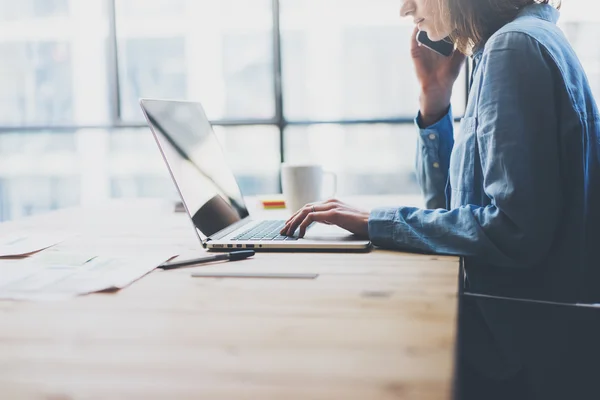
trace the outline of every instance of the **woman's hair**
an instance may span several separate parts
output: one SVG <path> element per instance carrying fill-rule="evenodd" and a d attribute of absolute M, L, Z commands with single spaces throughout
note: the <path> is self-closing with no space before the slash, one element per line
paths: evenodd
<path fill-rule="evenodd" d="M 450 37 L 457 46 L 459 50 L 466 54 L 470 52 L 473 47 L 487 40 L 490 36 L 507 23 L 513 20 L 522 9 L 527 6 L 533 4 L 553 4 L 559 9 L 561 0 L 445 0 L 450 22 L 454 30 Z"/>

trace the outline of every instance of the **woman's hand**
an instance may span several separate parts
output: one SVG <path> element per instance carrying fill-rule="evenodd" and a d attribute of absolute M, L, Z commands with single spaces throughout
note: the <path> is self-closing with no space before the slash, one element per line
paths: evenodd
<path fill-rule="evenodd" d="M 418 32 L 418 28 L 415 28 L 411 40 L 411 55 L 422 91 L 420 99 L 421 115 L 423 122 L 426 126 L 432 125 L 445 115 L 450 104 L 453 86 L 460 73 L 465 57 L 461 52 L 456 51 L 449 57 L 442 56 L 419 44 L 416 39 Z"/>
<path fill-rule="evenodd" d="M 300 227 L 299 236 L 300 238 L 304 237 L 306 230 L 311 223 L 317 222 L 336 225 L 347 230 L 356 235 L 363 237 L 368 237 L 368 222 L 370 213 L 349 206 L 335 199 L 333 199 L 320 203 L 308 204 L 294 214 L 286 223 L 280 234 L 290 236 Z"/>

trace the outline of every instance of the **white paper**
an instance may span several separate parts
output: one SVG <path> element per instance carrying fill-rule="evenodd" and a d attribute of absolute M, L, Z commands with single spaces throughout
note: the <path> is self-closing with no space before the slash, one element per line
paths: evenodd
<path fill-rule="evenodd" d="M 67 233 L 50 233 L 46 232 L 34 233 L 24 233 L 13 233 L 0 236 L 0 257 L 23 257 L 48 248 L 61 242 L 71 235 Z"/>
<path fill-rule="evenodd" d="M 48 300 L 63 299 L 85 294 L 112 289 L 122 289 L 153 270 L 161 264 L 173 257 L 173 254 L 150 254 L 134 258 L 99 256 L 79 265 L 57 264 L 54 257 L 35 259 L 0 261 L 0 299 L 23 300 Z M 89 259 L 89 255 L 76 255 L 70 254 L 78 260 L 85 258 Z"/>
<path fill-rule="evenodd" d="M 27 259 L 33 263 L 47 266 L 66 267 L 77 266 L 81 266 L 97 257 L 96 254 L 88 252 L 80 252 L 64 251 L 57 246 L 46 251 L 38 253 Z"/>

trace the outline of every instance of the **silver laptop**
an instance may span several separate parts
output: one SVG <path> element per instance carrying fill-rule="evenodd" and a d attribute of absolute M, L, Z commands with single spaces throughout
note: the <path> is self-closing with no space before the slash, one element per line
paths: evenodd
<path fill-rule="evenodd" d="M 314 224 L 308 229 L 304 238 L 282 236 L 278 233 L 284 227 L 285 220 L 263 220 L 251 219 L 238 184 L 226 161 L 224 154 L 200 103 L 161 100 L 141 99 L 140 104 L 187 212 L 204 247 L 209 249 L 227 251 L 239 249 L 304 251 L 368 251 L 371 247 L 371 243 L 335 226 L 319 224 Z"/>

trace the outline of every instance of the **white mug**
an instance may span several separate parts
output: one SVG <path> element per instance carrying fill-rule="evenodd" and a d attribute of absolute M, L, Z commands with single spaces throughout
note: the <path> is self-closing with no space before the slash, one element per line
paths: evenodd
<path fill-rule="evenodd" d="M 337 188 L 337 176 L 333 173 L 328 171 L 324 171 L 322 166 L 314 164 L 296 165 L 283 163 L 281 169 L 282 189 L 287 209 L 293 213 L 307 204 L 317 202 L 323 200 L 323 183 L 325 175 L 330 175 L 333 179 L 333 192 L 330 197 L 335 195 Z"/>

